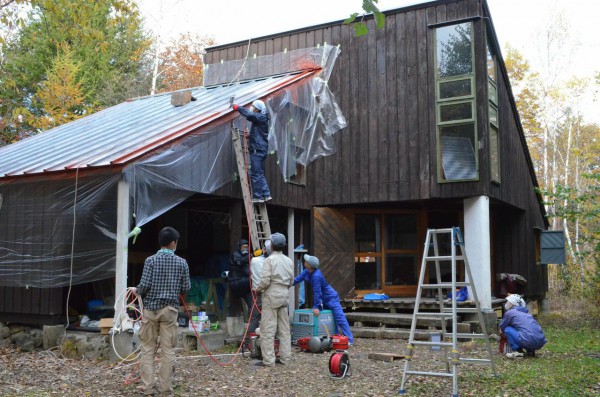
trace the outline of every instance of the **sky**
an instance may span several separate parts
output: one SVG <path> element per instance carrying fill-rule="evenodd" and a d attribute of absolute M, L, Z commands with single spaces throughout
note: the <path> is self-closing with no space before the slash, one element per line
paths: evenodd
<path fill-rule="evenodd" d="M 213 36 L 220 45 L 228 43 L 344 19 L 354 12 L 362 13 L 362 0 L 304 0 L 300 2 L 281 0 L 261 0 L 256 2 L 237 0 L 136 0 L 149 26 L 154 26 L 165 38 L 176 37 L 180 33 L 189 32 Z M 492 18 L 503 51 L 507 43 L 524 54 L 534 68 L 539 64 L 539 50 L 535 38 L 551 19 L 550 14 L 558 12 L 563 15 L 573 42 L 577 44 L 575 53 L 561 57 L 565 65 L 563 76 L 592 77 L 595 72 L 600 72 L 600 37 L 596 23 L 600 10 L 600 0 L 488 0 Z M 584 104 L 586 120 L 600 124 L 600 104 L 593 101 L 591 89 Z M 378 5 L 381 11 L 421 3 L 414 0 L 379 0 Z"/>

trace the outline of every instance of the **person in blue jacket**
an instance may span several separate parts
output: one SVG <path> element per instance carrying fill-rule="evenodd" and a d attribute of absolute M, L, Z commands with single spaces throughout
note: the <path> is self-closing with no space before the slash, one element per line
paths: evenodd
<path fill-rule="evenodd" d="M 506 336 L 508 342 L 514 352 L 505 353 L 507 358 L 518 358 L 526 356 L 535 356 L 535 351 L 544 346 L 547 341 L 539 323 L 533 317 L 529 312 L 523 299 L 518 294 L 512 294 L 507 297 L 505 307 L 506 311 L 500 323 L 500 329 Z"/>
<path fill-rule="evenodd" d="M 233 103 L 232 108 L 238 112 L 251 122 L 250 134 L 248 148 L 250 159 L 250 166 L 249 175 L 251 180 L 252 188 L 253 202 L 258 203 L 269 201 L 272 199 L 269 187 L 264 172 L 264 163 L 268 154 L 268 144 L 269 122 L 270 118 L 265 103 L 260 100 L 255 100 L 249 110 Z"/>
<path fill-rule="evenodd" d="M 328 283 L 319 268 L 319 261 L 317 257 L 304 254 L 304 269 L 294 280 L 294 285 L 304 281 L 311 285 L 313 292 L 313 312 L 315 316 L 319 315 L 321 310 L 327 309 L 331 310 L 339 333 L 348 337 L 348 341 L 351 346 L 354 342 L 353 336 L 348 322 L 341 306 L 338 294 Z"/>

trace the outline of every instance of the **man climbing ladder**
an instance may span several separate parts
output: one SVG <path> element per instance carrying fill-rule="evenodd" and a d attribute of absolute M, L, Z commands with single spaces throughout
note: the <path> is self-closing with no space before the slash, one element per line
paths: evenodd
<path fill-rule="evenodd" d="M 232 104 L 232 108 L 240 113 L 251 123 L 248 151 L 250 159 L 249 173 L 252 184 L 252 202 L 259 203 L 270 201 L 272 199 L 269 187 L 264 172 L 264 163 L 267 157 L 268 151 L 269 115 L 266 106 L 262 100 L 255 100 L 249 110 L 242 107 L 236 104 Z"/>

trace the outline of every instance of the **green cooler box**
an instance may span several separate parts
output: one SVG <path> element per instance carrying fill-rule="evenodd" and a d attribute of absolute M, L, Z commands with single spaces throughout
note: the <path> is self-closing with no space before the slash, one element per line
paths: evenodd
<path fill-rule="evenodd" d="M 311 309 L 299 309 L 294 311 L 293 321 L 291 325 L 292 341 L 294 344 L 300 338 L 304 337 L 319 336 L 323 336 L 327 335 L 327 331 L 331 336 L 337 332 L 332 312 L 329 310 L 321 310 L 319 316 L 314 315 Z"/>

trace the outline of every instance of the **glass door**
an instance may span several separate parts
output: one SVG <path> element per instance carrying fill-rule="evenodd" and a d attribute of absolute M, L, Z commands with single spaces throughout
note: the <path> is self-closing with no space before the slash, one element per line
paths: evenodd
<path fill-rule="evenodd" d="M 413 295 L 416 291 L 418 280 L 420 260 L 418 231 L 419 227 L 418 211 L 402 213 L 355 213 L 355 288 L 358 293 L 382 292 L 392 296 Z"/>

